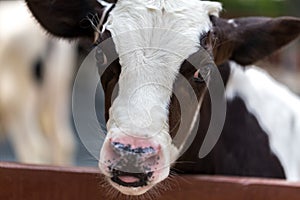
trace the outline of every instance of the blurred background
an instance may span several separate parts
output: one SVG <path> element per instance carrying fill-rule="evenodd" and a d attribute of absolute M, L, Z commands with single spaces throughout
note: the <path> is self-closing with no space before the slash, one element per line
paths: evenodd
<path fill-rule="evenodd" d="M 75 42 L 65 42 L 48 37 L 35 22 L 25 8 L 23 2 L 0 0 L 0 161 L 12 161 L 30 163 L 45 163 L 57 165 L 97 166 L 97 160 L 89 154 L 78 138 L 74 125 L 71 112 L 71 102 L 72 88 L 77 70 L 88 51 L 86 46 Z M 273 17 L 285 15 L 300 17 L 300 0 L 220 0 L 223 4 L 224 10 L 221 17 L 230 18 L 245 16 L 269 16 Z M 300 96 L 300 39 L 290 44 L 257 64 L 267 70 L 274 78 L 283 83 Z M 85 95 L 84 90 L 81 95 Z"/>

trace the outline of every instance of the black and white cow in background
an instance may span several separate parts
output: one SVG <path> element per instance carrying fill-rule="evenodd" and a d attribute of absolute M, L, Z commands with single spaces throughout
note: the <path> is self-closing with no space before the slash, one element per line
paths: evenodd
<path fill-rule="evenodd" d="M 72 164 L 75 151 L 75 140 L 70 118 L 70 98 L 73 75 L 75 70 L 76 50 L 75 45 L 68 42 L 51 39 L 41 29 L 36 23 L 29 11 L 24 1 L 0 1 L 0 122 L 1 134 L 7 136 L 11 142 L 14 151 L 16 155 L 17 161 L 29 163 L 68 165 Z"/>
<path fill-rule="evenodd" d="M 102 75 L 101 80 L 105 95 L 105 106 L 108 132 L 101 150 L 99 165 L 101 171 L 107 178 L 110 184 L 121 192 L 128 195 L 141 195 L 168 177 L 171 166 L 181 173 L 212 174 L 283 178 L 291 180 L 300 180 L 300 155 L 297 147 L 300 143 L 300 100 L 283 86 L 277 83 L 264 72 L 250 65 L 270 54 L 299 36 L 300 30 L 300 19 L 291 17 L 270 18 L 258 17 L 242 18 L 227 20 L 218 17 L 222 7 L 218 2 L 191 0 L 119 0 L 114 6 L 94 0 L 58 0 L 54 1 L 26 0 L 28 6 L 38 21 L 47 31 L 59 37 L 70 38 L 86 37 L 100 42 L 112 36 L 114 44 L 110 47 L 120 56 Z M 226 89 L 222 96 L 226 98 L 227 109 L 225 123 L 221 136 L 212 151 L 205 157 L 200 159 L 198 154 L 206 134 L 212 113 L 211 102 L 207 87 L 215 81 L 209 74 L 215 69 L 214 65 L 202 65 L 202 60 L 198 60 L 199 66 L 194 66 L 185 60 L 192 57 L 197 60 L 206 53 L 212 57 L 219 70 Z M 177 84 L 179 73 L 185 78 L 193 89 L 199 102 L 197 108 L 185 105 L 184 110 L 195 116 L 200 109 L 200 121 L 196 136 L 189 148 L 179 158 L 181 146 L 175 146 L 172 141 L 181 124 L 186 120 L 181 118 L 180 105 L 170 89 Z M 184 99 L 190 99 L 190 92 L 185 90 L 180 93 Z M 111 95 L 117 83 L 118 87 L 116 96 Z M 107 53 L 104 49 L 103 57 L 107 59 Z M 199 49 L 206 49 L 198 54 Z"/>

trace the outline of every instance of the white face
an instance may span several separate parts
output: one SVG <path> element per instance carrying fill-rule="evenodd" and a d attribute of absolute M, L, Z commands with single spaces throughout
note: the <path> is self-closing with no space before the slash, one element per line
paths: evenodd
<path fill-rule="evenodd" d="M 129 195 L 139 195 L 144 193 L 169 175 L 170 164 L 178 158 L 179 151 L 173 144 L 169 132 L 168 116 L 169 112 L 168 107 L 172 93 L 172 88 L 179 71 L 180 67 L 184 60 L 199 49 L 201 35 L 209 31 L 212 25 L 208 16 L 217 15 L 221 9 L 221 3 L 193 0 L 186 1 L 178 0 L 120 0 L 110 14 L 106 26 L 107 30 L 111 32 L 116 49 L 119 56 L 119 61 L 122 67 L 118 83 L 119 87 L 118 94 L 109 111 L 109 119 L 107 125 L 108 133 L 100 154 L 99 166 L 103 174 L 110 178 L 109 180 L 113 186 L 123 193 Z"/>

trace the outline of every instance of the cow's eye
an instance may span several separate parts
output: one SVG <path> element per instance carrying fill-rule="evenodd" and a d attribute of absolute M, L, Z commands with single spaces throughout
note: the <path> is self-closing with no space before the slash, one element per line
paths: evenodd
<path fill-rule="evenodd" d="M 217 38 L 216 37 L 215 33 L 212 29 L 212 31 L 209 31 L 201 36 L 200 40 L 200 44 L 204 49 L 208 50 L 212 50 L 213 46 L 214 48 L 214 43 L 215 43 Z"/>
<path fill-rule="evenodd" d="M 200 39 L 200 43 L 203 48 L 208 49 L 210 44 L 210 31 L 202 35 Z"/>
<path fill-rule="evenodd" d="M 202 67 L 195 72 L 194 75 L 193 79 L 195 82 L 202 83 L 207 82 L 211 72 L 211 69 L 209 65 Z"/>

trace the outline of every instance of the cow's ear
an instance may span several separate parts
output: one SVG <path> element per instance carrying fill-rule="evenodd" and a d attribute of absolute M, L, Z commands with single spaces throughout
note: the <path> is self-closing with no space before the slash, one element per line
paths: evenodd
<path fill-rule="evenodd" d="M 233 60 L 242 65 L 249 65 L 269 55 L 298 37 L 300 33 L 300 19 L 292 17 L 267 18 L 263 17 L 250 17 L 227 20 L 215 17 L 210 17 L 214 26 L 214 33 L 218 41 L 214 50 L 214 56 L 217 64 L 221 64 L 228 59 Z"/>
<path fill-rule="evenodd" d="M 86 37 L 93 37 L 95 29 L 92 25 L 91 20 L 95 23 L 97 22 L 97 17 L 101 17 L 101 13 L 103 9 L 103 6 L 95 0 L 26 0 L 28 6 L 33 15 L 42 26 L 44 28 L 50 33 L 56 36 L 61 37 L 67 38 Z"/>

